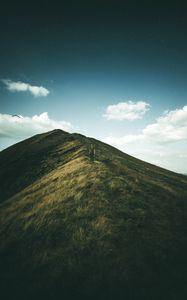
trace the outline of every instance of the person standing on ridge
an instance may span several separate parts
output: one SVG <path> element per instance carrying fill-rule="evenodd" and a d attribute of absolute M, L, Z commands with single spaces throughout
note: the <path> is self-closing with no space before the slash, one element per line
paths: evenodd
<path fill-rule="evenodd" d="M 89 153 L 89 155 L 92 161 L 93 160 L 95 159 L 95 149 L 92 143 L 90 146 Z"/>

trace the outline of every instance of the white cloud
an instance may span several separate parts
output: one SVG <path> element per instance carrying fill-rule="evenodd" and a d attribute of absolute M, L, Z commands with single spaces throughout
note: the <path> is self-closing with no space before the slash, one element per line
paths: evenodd
<path fill-rule="evenodd" d="M 140 134 L 135 134 L 118 137 L 111 136 L 104 138 L 104 141 L 111 144 L 115 146 L 120 146 L 135 142 L 145 141 L 153 143 L 168 143 L 187 140 L 187 106 L 184 106 L 183 108 L 165 112 L 162 116 L 157 119 L 155 123 L 147 125 Z"/>
<path fill-rule="evenodd" d="M 121 102 L 117 104 L 111 105 L 108 106 L 104 115 L 103 116 L 109 120 L 129 120 L 131 121 L 137 119 L 141 119 L 145 113 L 149 110 L 150 106 L 149 104 L 143 101 L 134 102 L 132 101 L 128 101 L 126 102 Z"/>
<path fill-rule="evenodd" d="M 187 105 L 182 108 L 171 111 L 165 111 L 162 116 L 157 119 L 154 123 L 148 125 L 138 134 L 125 135 L 120 137 L 112 136 L 107 137 L 103 139 L 103 141 L 112 145 L 127 153 L 136 157 L 152 163 L 174 171 L 183 173 L 187 173 L 187 157 L 186 153 L 187 145 Z"/>
<path fill-rule="evenodd" d="M 61 129 L 65 131 L 72 131 L 73 127 L 71 123 L 70 122 L 62 121 L 57 121 L 50 119 L 47 113 L 48 112 L 45 112 L 39 115 L 35 115 L 32 117 L 15 116 L 10 115 L 6 114 L 0 114 L 0 138 L 7 137 L 5 138 L 10 138 L 16 140 L 18 140 L 29 137 L 35 134 L 44 132 L 49 131 L 55 129 Z"/>
<path fill-rule="evenodd" d="M 15 82 L 8 79 L 3 79 L 2 81 L 6 86 L 7 89 L 12 92 L 26 92 L 26 91 L 30 92 L 33 96 L 38 97 L 45 97 L 50 93 L 49 90 L 44 87 L 40 86 L 34 86 L 28 83 L 20 82 L 22 81 Z"/>
<path fill-rule="evenodd" d="M 176 142 L 178 141 L 187 140 L 187 106 L 182 107 L 184 108 L 174 110 L 172 111 L 165 112 L 160 118 L 158 118 L 156 122 L 147 126 L 143 131 L 145 137 L 160 143 Z"/>

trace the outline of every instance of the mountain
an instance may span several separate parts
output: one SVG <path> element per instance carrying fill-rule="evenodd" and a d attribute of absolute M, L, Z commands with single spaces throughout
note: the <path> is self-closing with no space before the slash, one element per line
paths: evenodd
<path fill-rule="evenodd" d="M 0 280 L 0 294 L 2 299 L 123 299 L 127 300 L 140 299 L 151 299 L 178 300 L 187 299 L 187 177 L 158 167 L 135 158 L 97 140 L 78 134 L 70 134 L 60 130 L 56 130 L 37 135 L 14 145 L 0 152 Z"/>

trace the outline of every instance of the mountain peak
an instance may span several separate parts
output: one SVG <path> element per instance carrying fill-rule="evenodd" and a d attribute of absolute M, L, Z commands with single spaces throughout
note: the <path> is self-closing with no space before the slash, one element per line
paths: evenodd
<path fill-rule="evenodd" d="M 69 133 L 61 129 L 55 129 L 50 131 L 47 133 L 54 134 L 58 134 L 56 133 L 63 134 L 69 134 Z"/>
<path fill-rule="evenodd" d="M 56 299 L 60 297 L 67 299 L 74 299 L 75 295 L 81 299 L 122 299 L 157 299 L 162 297 L 166 300 L 172 299 L 174 285 L 177 291 L 176 299 L 180 299 L 180 291 L 187 288 L 184 284 L 187 243 L 185 233 L 187 229 L 186 219 L 187 209 L 187 177 L 174 173 L 139 160 L 97 140 L 77 134 L 69 134 L 60 130 L 54 130 L 33 137 L 8 148 L 0 153 L 0 180 L 1 184 L 0 193 L 1 197 L 0 214 L 0 247 L 1 263 L 0 267 L 1 289 L 7 296 L 28 299 L 30 294 L 31 299 Z"/>

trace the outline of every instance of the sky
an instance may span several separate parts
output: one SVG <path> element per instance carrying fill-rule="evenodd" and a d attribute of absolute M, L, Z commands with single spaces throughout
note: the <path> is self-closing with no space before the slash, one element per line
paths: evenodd
<path fill-rule="evenodd" d="M 69 132 L 78 132 L 98 139 L 110 144 L 123 151 L 136 157 L 174 171 L 187 174 L 187 5 L 186 1 L 149 0 L 105 1 L 101 0 L 89 1 L 48 1 L 7 1 L 1 4 L 0 17 L 0 150 L 35 134 L 59 128 Z"/>

